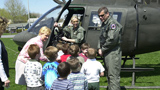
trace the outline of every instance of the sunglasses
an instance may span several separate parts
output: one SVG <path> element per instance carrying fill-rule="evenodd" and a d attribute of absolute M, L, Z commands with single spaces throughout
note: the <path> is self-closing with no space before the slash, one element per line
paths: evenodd
<path fill-rule="evenodd" d="M 103 17 L 105 14 L 101 15 L 98 15 L 99 17 Z"/>

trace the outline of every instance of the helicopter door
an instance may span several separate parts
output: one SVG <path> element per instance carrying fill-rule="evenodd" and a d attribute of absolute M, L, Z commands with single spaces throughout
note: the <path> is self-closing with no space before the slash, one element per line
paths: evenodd
<path fill-rule="evenodd" d="M 60 11 L 60 13 L 58 13 L 59 14 L 58 17 L 57 17 L 56 22 L 59 22 L 61 20 L 61 16 L 63 16 L 62 14 L 66 13 L 67 9 L 71 2 L 71 0 L 70 0 L 65 4 L 65 6 L 62 8 L 62 10 Z M 52 28 L 52 31 L 50 37 L 48 39 L 45 46 L 45 49 L 47 46 L 53 45 L 54 42 L 53 42 L 55 38 L 55 31 L 54 31 L 55 30 L 55 27 Z M 57 12 L 56 12 L 57 13 Z"/>
<path fill-rule="evenodd" d="M 92 46 L 91 47 L 97 48 L 99 38 L 100 32 L 101 22 L 98 16 L 98 15 L 97 11 L 91 11 L 89 19 L 89 23 L 87 32 L 86 41 L 88 43 Z"/>

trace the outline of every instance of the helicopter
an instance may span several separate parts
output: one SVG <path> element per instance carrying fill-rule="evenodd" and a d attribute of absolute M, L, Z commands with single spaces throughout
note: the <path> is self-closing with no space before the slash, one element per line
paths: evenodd
<path fill-rule="evenodd" d="M 133 73 L 132 74 L 132 86 L 134 86 L 135 82 L 135 72 L 138 71 L 142 71 L 145 69 L 139 69 L 135 68 L 135 55 L 140 54 L 142 54 L 152 52 L 160 50 L 160 39 L 159 41 L 160 35 L 160 0 L 68 0 L 68 3 L 64 0 L 52 0 L 58 4 L 58 5 L 49 10 L 45 13 L 36 21 L 31 25 L 27 31 L 24 31 L 16 35 L 13 39 L 14 42 L 19 46 L 18 48 L 19 52 L 23 46 L 27 41 L 33 37 L 37 36 L 40 28 L 44 26 L 45 26 L 49 27 L 52 31 L 50 36 L 46 42 L 44 42 L 44 49 L 49 46 L 54 46 L 57 42 L 61 41 L 60 37 L 64 36 L 61 30 L 54 27 L 54 22 L 58 22 L 61 27 L 62 28 L 63 28 L 68 25 L 70 25 L 70 23 L 72 16 L 77 16 L 79 19 L 79 25 L 80 25 L 86 30 L 85 33 L 84 41 L 90 44 L 90 46 L 97 49 L 98 41 L 100 33 L 101 22 L 98 16 L 98 12 L 97 12 L 100 7 L 105 6 L 108 8 L 110 16 L 111 16 L 116 20 L 123 26 L 122 31 L 122 41 L 121 45 L 122 51 L 122 56 L 125 56 L 124 61 L 122 66 L 123 68 L 125 63 L 129 58 L 133 59 L 133 68 L 128 70 Z M 145 70 L 154 70 L 148 68 Z M 130 58 L 126 57 L 129 56 Z"/>
<path fill-rule="evenodd" d="M 52 0 L 60 5 L 54 7 L 48 11 L 32 24 L 27 31 L 24 31 L 16 35 L 13 39 L 14 42 L 19 45 L 19 51 L 23 46 L 29 39 L 38 35 L 39 30 L 42 26 L 46 26 L 50 28 L 52 32 L 49 38 L 44 44 L 44 49 L 48 46 L 52 45 L 56 42 L 58 42 L 58 37 L 60 37 L 62 31 L 58 30 L 55 30 L 54 23 L 54 22 L 58 22 L 61 26 L 63 28 L 68 25 L 69 25 L 71 17 L 74 16 L 78 16 L 80 22 L 79 24 L 86 30 L 85 33 L 85 42 L 89 43 L 93 48 L 97 48 L 100 32 L 101 22 L 98 16 L 97 10 L 101 7 L 105 5 L 108 9 L 111 16 L 115 19 L 123 26 L 122 31 L 122 45 L 121 43 L 122 51 L 122 55 L 125 56 L 134 56 L 138 54 L 141 54 L 160 50 L 160 39 L 159 41 L 160 35 L 159 36 L 160 30 L 160 1 L 158 0 L 72 0 L 68 0 L 68 3 L 64 0 Z"/>

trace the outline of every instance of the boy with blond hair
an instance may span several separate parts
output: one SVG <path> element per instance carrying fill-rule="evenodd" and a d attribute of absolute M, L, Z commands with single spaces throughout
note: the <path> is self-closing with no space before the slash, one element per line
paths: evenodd
<path fill-rule="evenodd" d="M 50 90 L 52 84 L 55 79 L 58 78 L 59 74 L 58 76 L 57 68 L 59 64 L 56 60 L 56 59 L 58 55 L 57 52 L 58 54 L 58 49 L 57 48 L 53 46 L 50 46 L 46 48 L 44 53 L 49 60 L 49 62 L 45 63 L 43 67 L 42 74 L 42 80 L 44 80 L 45 84 L 45 90 Z"/>
<path fill-rule="evenodd" d="M 99 80 L 100 76 L 104 76 L 104 70 L 105 70 L 101 63 L 96 60 L 97 51 L 93 48 L 89 48 L 87 52 L 87 56 L 88 58 L 86 62 L 82 65 L 81 72 L 85 74 L 88 81 L 88 90 L 99 90 Z"/>

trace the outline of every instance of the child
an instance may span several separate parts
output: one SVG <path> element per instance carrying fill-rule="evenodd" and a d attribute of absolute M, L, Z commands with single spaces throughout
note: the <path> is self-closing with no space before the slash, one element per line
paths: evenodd
<path fill-rule="evenodd" d="M 81 72 L 85 74 L 88 81 L 88 90 L 99 90 L 99 80 L 100 76 L 104 76 L 104 70 L 105 70 L 101 63 L 97 61 L 96 61 L 95 57 L 96 59 L 96 53 L 97 53 L 95 49 L 93 48 L 89 48 L 87 52 L 87 56 L 88 58 L 86 62 L 82 65 Z"/>
<path fill-rule="evenodd" d="M 71 45 L 69 49 L 69 54 L 71 54 L 71 56 L 67 58 L 67 63 L 69 59 L 70 61 L 71 59 L 72 58 L 78 58 L 79 62 L 80 60 L 81 65 L 85 62 L 83 57 L 79 56 L 79 46 L 75 44 L 76 45 Z"/>
<path fill-rule="evenodd" d="M 45 63 L 43 67 L 42 74 L 42 80 L 44 80 L 45 84 L 45 90 L 50 90 L 52 84 L 54 80 L 58 78 L 59 74 L 58 76 L 57 68 L 59 64 L 56 60 L 57 56 L 58 49 L 57 48 L 53 46 L 50 46 L 46 48 L 44 54 L 46 55 L 49 60 L 49 62 Z"/>
<path fill-rule="evenodd" d="M 31 59 L 27 61 L 29 62 L 26 63 L 26 65 L 24 69 L 24 74 L 27 85 L 27 90 L 44 90 L 44 87 L 42 86 L 43 84 L 41 79 L 42 67 L 41 63 L 37 61 L 39 60 L 38 59 L 40 56 L 40 50 L 39 46 L 35 44 L 31 44 L 28 49 L 28 54 Z"/>
<path fill-rule="evenodd" d="M 63 46 L 63 43 L 57 43 L 56 48 L 57 46 L 58 51 L 58 55 L 56 60 L 59 62 L 61 61 L 61 56 L 64 54 L 62 50 Z"/>
<path fill-rule="evenodd" d="M 51 90 L 74 90 L 73 87 L 73 83 L 71 81 L 67 80 L 67 76 L 69 75 L 71 71 L 70 66 L 67 62 L 63 62 L 59 64 L 57 69 L 60 76 L 60 77 L 55 80 L 52 85 Z"/>
<path fill-rule="evenodd" d="M 87 43 L 83 43 L 81 46 L 81 50 L 82 52 L 78 55 L 84 58 L 85 61 L 85 63 L 88 58 L 86 55 L 87 51 L 87 49 L 91 46 Z"/>
<path fill-rule="evenodd" d="M 72 72 L 73 73 L 69 74 L 70 75 L 66 78 L 69 79 L 72 83 L 73 81 L 74 86 L 74 90 L 88 90 L 88 83 L 86 78 L 84 74 L 80 72 L 81 65 L 80 64 L 79 60 L 76 58 L 72 58 L 72 59 L 67 62 L 70 64 L 70 65 Z"/>
<path fill-rule="evenodd" d="M 61 56 L 61 62 L 66 62 L 67 58 L 70 56 L 71 56 L 68 51 L 69 45 L 70 44 L 66 43 L 64 44 L 63 45 L 62 50 L 64 54 Z"/>

